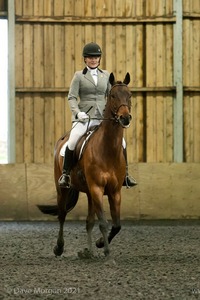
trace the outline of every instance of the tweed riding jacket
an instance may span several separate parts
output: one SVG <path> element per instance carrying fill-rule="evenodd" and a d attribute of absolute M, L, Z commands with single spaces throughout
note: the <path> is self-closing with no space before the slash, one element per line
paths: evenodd
<path fill-rule="evenodd" d="M 92 76 L 89 70 L 86 68 L 82 71 L 78 71 L 75 73 L 71 83 L 69 92 L 68 96 L 69 104 L 72 114 L 72 121 L 77 121 L 77 115 L 80 111 L 89 113 L 90 117 L 95 117 L 97 111 L 102 117 L 105 107 L 108 93 L 110 89 L 109 76 L 109 71 L 97 69 L 97 85 L 96 85 Z"/>

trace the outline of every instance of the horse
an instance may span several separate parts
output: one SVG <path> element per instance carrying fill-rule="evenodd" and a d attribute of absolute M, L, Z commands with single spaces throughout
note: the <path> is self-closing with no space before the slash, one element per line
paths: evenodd
<path fill-rule="evenodd" d="M 92 246 L 92 232 L 95 222 L 95 214 L 99 222 L 99 228 L 102 235 L 96 242 L 97 248 L 104 248 L 105 257 L 109 255 L 110 251 L 109 245 L 112 240 L 119 232 L 121 228 L 120 218 L 121 190 L 126 172 L 126 165 L 122 147 L 123 132 L 125 128 L 129 128 L 132 117 L 130 113 L 131 109 L 131 93 L 128 87 L 130 80 L 130 75 L 128 72 L 123 81 L 116 81 L 113 72 L 109 77 L 110 89 L 101 123 L 90 137 L 87 143 L 80 159 L 76 159 L 71 172 L 71 187 L 67 189 L 58 185 L 58 180 L 62 173 L 63 158 L 60 154 L 60 150 L 69 137 L 69 133 L 60 138 L 55 145 L 54 160 L 54 176 L 57 195 L 57 206 L 42 205 L 38 205 L 39 209 L 44 213 L 58 215 L 59 224 L 60 226 L 56 245 L 54 248 L 54 254 L 58 256 L 62 255 L 64 248 L 63 228 L 66 216 L 75 206 L 78 200 L 79 192 L 83 192 L 87 195 L 88 205 L 88 214 L 86 220 L 86 228 L 88 239 L 88 249 L 85 249 L 89 255 L 93 255 Z M 108 199 L 112 221 L 112 228 L 108 234 L 108 222 L 105 215 L 103 207 L 103 196 L 106 195 Z M 75 152 L 77 157 L 79 153 L 84 137 L 82 137 L 78 143 Z"/>

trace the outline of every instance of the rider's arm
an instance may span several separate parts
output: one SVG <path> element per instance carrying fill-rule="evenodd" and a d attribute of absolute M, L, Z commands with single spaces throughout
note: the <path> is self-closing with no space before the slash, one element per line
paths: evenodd
<path fill-rule="evenodd" d="M 69 92 L 68 97 L 69 106 L 72 113 L 75 119 L 80 110 L 78 106 L 79 89 L 80 81 L 79 77 L 78 72 L 76 72 L 73 78 L 71 83 Z"/>

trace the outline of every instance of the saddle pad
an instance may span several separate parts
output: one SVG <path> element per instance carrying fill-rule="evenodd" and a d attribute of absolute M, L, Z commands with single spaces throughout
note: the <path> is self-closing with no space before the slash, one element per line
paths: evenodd
<path fill-rule="evenodd" d="M 68 141 L 65 143 L 64 143 L 60 150 L 60 156 L 64 157 L 65 153 L 65 150 L 67 146 L 68 142 Z"/>
<path fill-rule="evenodd" d="M 83 150 L 87 142 L 92 134 L 95 130 L 95 129 L 91 131 L 88 131 L 86 136 L 81 146 L 81 148 L 79 154 L 78 161 L 81 157 L 83 152 Z M 68 144 L 68 140 L 66 143 L 64 143 L 60 151 L 60 156 L 64 157 L 65 153 L 65 150 Z"/>

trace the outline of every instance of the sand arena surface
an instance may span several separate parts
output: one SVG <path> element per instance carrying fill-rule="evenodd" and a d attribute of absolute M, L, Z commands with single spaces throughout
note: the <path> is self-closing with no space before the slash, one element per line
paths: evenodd
<path fill-rule="evenodd" d="M 77 253 L 87 247 L 87 239 L 85 227 L 85 222 L 65 222 L 65 249 L 62 257 L 54 257 L 53 248 L 56 242 L 58 230 L 58 222 L 0 222 L 0 239 L 1 243 L 0 250 L 0 299 L 89 299 L 93 300 L 150 299 L 181 299 L 200 299 L 200 241 L 200 225 L 199 221 L 193 222 L 122 222 L 121 232 L 115 237 L 110 246 L 111 253 L 109 258 L 105 258 L 102 249 L 95 248 L 95 241 L 100 235 L 97 222 L 93 231 L 94 243 L 94 258 L 86 259 L 79 259 Z"/>

